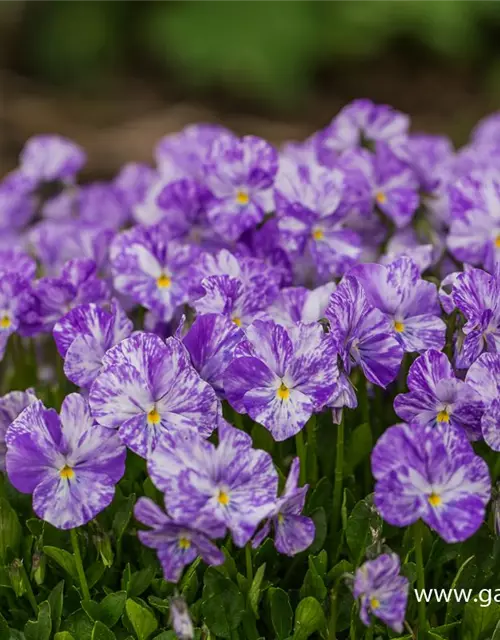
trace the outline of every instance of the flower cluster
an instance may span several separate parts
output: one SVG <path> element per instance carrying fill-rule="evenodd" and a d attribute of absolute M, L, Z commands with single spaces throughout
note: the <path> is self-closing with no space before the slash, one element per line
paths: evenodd
<path fill-rule="evenodd" d="M 56 135 L 39 135 L 26 142 L 17 167 L 0 184 L 0 359 L 5 380 L 0 405 L 0 468 L 17 491 L 31 494 L 35 516 L 60 529 L 102 525 L 112 502 L 142 491 L 134 506 L 136 539 L 156 551 L 166 581 L 178 583 L 185 567 L 198 557 L 211 566 L 225 563 L 229 547 L 246 548 L 247 564 L 272 532 L 276 551 L 283 556 L 299 555 L 314 543 L 337 546 L 327 554 L 331 562 L 347 552 L 338 525 L 345 522 L 357 484 L 365 484 L 356 499 L 374 490 L 372 511 L 389 525 L 404 528 L 418 522 L 447 543 L 463 542 L 484 526 L 500 449 L 500 119 L 494 115 L 477 126 L 468 145 L 456 152 L 447 138 L 410 133 L 408 117 L 390 107 L 359 99 L 344 108 L 325 128 L 301 143 L 289 143 L 280 150 L 258 136 L 238 136 L 219 126 L 193 125 L 158 142 L 154 166 L 129 163 L 110 181 L 80 185 L 77 177 L 87 158 L 78 144 Z M 353 557 L 353 589 L 363 624 L 370 626 L 373 616 L 401 634 L 410 587 L 397 553 L 379 548 L 376 557 Z M 318 588 L 323 561 L 310 558 L 306 595 Z M 346 432 L 354 451 L 366 430 L 371 452 L 344 451 Z M 371 456 L 372 488 L 367 463 L 363 480 L 355 474 L 364 457 Z M 147 492 L 134 475 L 134 467 L 148 477 Z M 188 630 L 183 602 L 172 600 Z M 18 391 L 24 376 L 29 376 L 30 389 Z M 345 478 L 353 480 L 342 501 Z M 333 512 L 327 537 L 326 514 Z"/>

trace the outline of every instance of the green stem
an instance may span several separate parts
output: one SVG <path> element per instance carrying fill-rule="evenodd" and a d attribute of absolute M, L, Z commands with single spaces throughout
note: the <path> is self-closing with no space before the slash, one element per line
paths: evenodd
<path fill-rule="evenodd" d="M 342 418 L 337 430 L 336 453 L 336 460 L 334 478 L 333 508 L 332 515 L 332 539 L 333 545 L 338 544 L 338 539 L 337 534 L 339 527 L 342 503 L 343 474 L 344 452 L 344 411 Z M 333 549 L 332 558 L 336 558 L 338 554 L 338 549 Z"/>
<path fill-rule="evenodd" d="M 373 636 L 374 632 L 373 624 L 371 624 L 369 628 L 368 626 L 366 633 L 365 634 L 365 640 L 373 640 Z"/>
<path fill-rule="evenodd" d="M 419 520 L 413 525 L 414 533 L 415 557 L 416 561 L 417 577 L 417 587 L 422 595 L 425 588 L 425 579 L 422 546 L 422 538 L 423 534 L 422 521 Z M 426 609 L 425 599 L 422 596 L 419 603 L 418 601 L 418 614 L 419 632 L 425 634 L 427 628 Z"/>
<path fill-rule="evenodd" d="M 243 416 L 236 411 L 234 409 L 233 414 L 233 423 L 235 427 L 241 430 L 244 430 L 244 427 Z"/>
<path fill-rule="evenodd" d="M 337 583 L 331 593 L 331 604 L 329 621 L 328 630 L 328 640 L 336 640 L 336 633 L 337 611 L 337 604 L 338 600 L 337 589 L 338 585 Z"/>
<path fill-rule="evenodd" d="M 307 448 L 308 478 L 312 485 L 316 484 L 318 480 L 319 474 L 317 452 L 316 427 L 316 417 L 314 414 L 306 424 L 307 438 Z"/>
<path fill-rule="evenodd" d="M 307 468 L 306 466 L 307 462 L 306 455 L 306 451 L 304 441 L 303 431 L 301 430 L 296 434 L 295 438 L 296 448 L 296 452 L 299 458 L 300 462 L 300 476 L 299 483 L 302 487 L 306 482 L 306 478 Z"/>
<path fill-rule="evenodd" d="M 251 544 L 249 541 L 245 547 L 245 552 L 246 568 L 247 578 L 249 582 L 249 586 L 251 586 L 253 579 L 253 572 L 252 555 L 252 551 Z"/>
<path fill-rule="evenodd" d="M 36 617 L 38 614 L 38 607 L 34 593 L 30 581 L 23 563 L 20 563 L 20 573 L 26 590 L 26 594 L 29 601 Z"/>
<path fill-rule="evenodd" d="M 80 551 L 78 542 L 77 531 L 74 527 L 70 532 L 71 542 L 72 544 L 76 567 L 80 583 L 84 598 L 84 600 L 90 600 L 90 593 L 84 570 Z"/>

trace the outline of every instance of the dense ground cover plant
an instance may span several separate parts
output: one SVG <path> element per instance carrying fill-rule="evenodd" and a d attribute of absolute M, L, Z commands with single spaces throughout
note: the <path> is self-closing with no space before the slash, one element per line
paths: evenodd
<path fill-rule="evenodd" d="M 456 152 L 445 138 L 410 133 L 408 116 L 364 100 L 347 105 L 324 130 L 280 150 L 253 135 L 240 138 L 219 126 L 195 125 L 158 142 L 154 167 L 130 163 L 109 183 L 78 184 L 86 153 L 74 143 L 56 135 L 40 135 L 26 142 L 18 166 L 0 184 L 0 344 L 1 348 L 0 447 L 0 638 L 36 640 L 214 638 L 257 640 L 261 638 L 500 638 L 500 599 L 417 599 L 414 588 L 466 588 L 473 595 L 498 588 L 500 510 L 495 484 L 500 474 L 500 266 L 500 116 L 494 115 L 477 125 L 469 144 Z"/>

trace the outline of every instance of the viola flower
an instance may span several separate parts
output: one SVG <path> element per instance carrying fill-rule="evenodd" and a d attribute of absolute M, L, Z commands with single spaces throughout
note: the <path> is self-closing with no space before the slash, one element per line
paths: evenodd
<path fill-rule="evenodd" d="M 29 389 L 26 391 L 12 391 L 1 397 L 0 398 L 0 472 L 5 470 L 5 455 L 7 450 L 5 438 L 7 430 L 10 425 L 26 407 L 37 400 L 33 390 Z"/>
<path fill-rule="evenodd" d="M 128 318 L 116 300 L 113 300 L 109 311 L 93 303 L 79 306 L 69 312 L 54 326 L 53 335 L 60 355 L 64 358 L 64 372 L 67 378 L 80 387 L 88 388 L 97 376 L 102 366 L 102 361 L 106 351 L 130 335 L 133 330 L 133 323 Z"/>
<path fill-rule="evenodd" d="M 46 409 L 41 401 L 32 402 L 8 428 L 6 438 L 7 445 L 6 466 L 9 479 L 15 488 L 23 493 L 33 493 L 33 509 L 37 516 L 60 529 L 70 529 L 86 524 L 111 503 L 114 495 L 116 483 L 122 478 L 125 468 L 125 448 L 115 433 L 95 424 L 90 414 L 87 401 L 79 394 L 69 394 L 62 403 L 60 416 L 52 409 Z"/>
<path fill-rule="evenodd" d="M 188 352 L 193 366 L 199 374 L 201 378 L 210 384 L 214 389 L 219 397 L 224 397 L 223 382 L 223 377 L 226 369 L 234 357 L 235 348 L 245 337 L 243 331 L 232 321 L 222 315 L 216 314 L 198 315 L 182 340 Z"/>
<path fill-rule="evenodd" d="M 217 313 L 223 315 L 231 320 L 239 327 L 246 327 L 254 321 L 260 313 L 265 311 L 278 294 L 278 286 L 274 279 L 267 280 L 264 287 L 257 287 L 255 281 L 247 284 L 242 279 L 225 276 L 211 276 L 203 280 L 202 286 L 205 291 L 205 295 L 194 302 L 193 305 L 198 313 L 203 314 Z"/>
<path fill-rule="evenodd" d="M 274 510 L 269 519 L 255 536 L 252 542 L 252 547 L 257 548 L 269 534 L 272 523 L 275 533 L 275 547 L 281 553 L 289 556 L 293 556 L 308 548 L 313 542 L 315 534 L 315 526 L 313 520 L 301 514 L 304 506 L 308 485 L 298 487 L 300 464 L 299 458 L 295 458 L 292 462 L 283 495 L 278 499 Z"/>
<path fill-rule="evenodd" d="M 481 429 L 485 442 L 495 451 L 500 451 L 500 354 L 486 353 L 482 353 L 479 357 L 471 366 L 466 375 L 466 382 L 471 388 L 475 390 L 483 402 L 484 406 L 484 413 L 481 419 Z"/>
<path fill-rule="evenodd" d="M 178 307 L 188 301 L 188 290 L 189 284 L 188 271 L 196 255 L 194 248 L 169 239 L 165 228 L 162 224 L 149 227 L 136 226 L 118 235 L 113 242 L 110 249 L 110 257 L 114 286 L 121 293 L 128 295 L 137 303 L 152 311 L 163 321 L 169 321 Z"/>
<path fill-rule="evenodd" d="M 138 455 L 145 457 L 169 431 L 181 430 L 183 434 L 191 430 L 207 438 L 216 426 L 218 405 L 214 390 L 201 378 L 189 362 L 187 351 L 177 339 L 171 337 L 165 342 L 153 334 L 138 332 L 107 351 L 102 361 L 103 367 L 91 387 L 89 397 L 92 414 L 100 425 L 113 429 L 119 429 L 118 433 L 123 442 Z"/>
<path fill-rule="evenodd" d="M 341 275 L 354 264 L 361 254 L 361 241 L 359 235 L 351 229 L 345 227 L 344 222 L 347 211 L 341 206 L 344 187 L 344 176 L 340 171 L 327 169 L 318 165 L 301 166 L 289 161 L 284 163 L 278 175 L 275 187 L 276 210 L 279 217 L 278 224 L 283 246 L 292 256 L 310 255 L 321 282 L 336 276 Z"/>
<path fill-rule="evenodd" d="M 481 119 L 474 128 L 471 134 L 471 137 L 473 144 L 480 145 L 500 144 L 500 114 L 498 111 Z"/>
<path fill-rule="evenodd" d="M 365 203 L 368 213 L 378 209 L 398 228 L 406 227 L 411 221 L 413 216 L 419 205 L 420 199 L 418 192 L 418 181 L 415 174 L 408 164 L 399 158 L 387 144 L 377 143 L 374 154 L 365 149 L 349 152 L 343 155 L 338 164 L 338 168 L 345 172 L 347 180 L 358 193 L 358 198 Z"/>
<path fill-rule="evenodd" d="M 180 580 L 184 566 L 191 564 L 199 555 L 207 565 L 219 565 L 224 563 L 226 556 L 211 541 L 207 534 L 206 523 L 203 530 L 196 528 L 186 521 L 178 522 L 171 518 L 150 499 L 145 497 L 140 497 L 134 506 L 134 515 L 137 520 L 152 529 L 145 531 L 141 530 L 137 532 L 139 539 L 145 546 L 155 549 L 163 571 L 164 580 L 175 583 Z"/>
<path fill-rule="evenodd" d="M 397 395 L 394 401 L 394 407 L 396 414 L 406 422 L 423 426 L 436 427 L 441 430 L 452 428 L 464 429 L 471 440 L 481 439 L 480 423 L 483 409 L 481 398 L 471 385 L 455 377 L 451 364 L 445 354 L 432 349 L 416 359 L 409 369 L 407 381 L 409 393 Z"/>
<path fill-rule="evenodd" d="M 211 231 L 209 225 L 206 210 L 210 195 L 206 187 L 191 179 L 186 178 L 170 182 L 163 186 L 157 197 L 157 204 L 161 211 L 161 220 L 168 225 L 169 231 L 174 237 L 183 238 L 194 242 L 202 240 L 204 236 L 209 236 Z"/>
<path fill-rule="evenodd" d="M 333 393 L 327 404 L 327 405 L 332 411 L 332 422 L 335 424 L 340 424 L 343 414 L 343 408 L 355 409 L 358 405 L 358 403 L 355 389 L 349 378 L 344 371 L 340 371 L 339 378 Z"/>
<path fill-rule="evenodd" d="M 396 378 L 403 356 L 403 349 L 395 337 L 391 325 L 383 313 L 371 305 L 359 281 L 352 276 L 345 276 L 332 295 L 325 314 L 330 324 L 330 337 L 339 355 L 346 373 L 350 374 L 353 366 L 359 365 L 367 379 L 374 384 L 385 387 Z"/>
<path fill-rule="evenodd" d="M 131 162 L 124 165 L 114 179 L 112 184 L 116 193 L 124 208 L 127 212 L 132 213 L 136 206 L 140 206 L 144 201 L 153 184 L 158 180 L 158 174 L 156 170 L 146 164 L 134 162 Z"/>
<path fill-rule="evenodd" d="M 399 556 L 394 553 L 384 553 L 373 560 L 369 560 L 356 570 L 353 592 L 354 597 L 360 601 L 360 618 L 367 627 L 371 625 L 371 615 L 375 616 L 396 632 L 402 633 L 407 604 L 409 587 L 409 580 L 400 574 L 401 569 Z"/>
<path fill-rule="evenodd" d="M 461 178 L 450 186 L 451 226 L 447 241 L 448 248 L 456 259 L 492 271 L 496 262 L 500 261 L 500 178 L 497 172 L 489 171 L 485 173 L 476 173 Z"/>
<path fill-rule="evenodd" d="M 406 257 L 412 260 L 421 274 L 425 271 L 435 262 L 435 257 L 436 249 L 432 243 L 423 244 L 418 237 L 416 231 L 411 227 L 407 227 L 394 233 L 387 243 L 385 255 L 380 257 L 380 263 L 387 266 L 394 262 L 399 258 Z"/>
<path fill-rule="evenodd" d="M 500 352 L 500 268 L 498 267 L 493 275 L 479 269 L 471 268 L 460 274 L 453 281 L 450 305 L 458 309 L 465 316 L 466 323 L 462 328 L 463 339 L 457 344 L 458 350 L 456 364 L 457 368 L 467 368 L 476 360 L 483 351 L 495 353 Z"/>
<path fill-rule="evenodd" d="M 37 183 L 59 181 L 70 183 L 74 181 L 77 173 L 81 170 L 86 161 L 86 154 L 82 148 L 71 140 L 58 135 L 51 134 L 34 136 L 27 141 L 20 154 L 20 169 L 23 174 Z"/>
<path fill-rule="evenodd" d="M 16 273 L 26 280 L 32 280 L 35 276 L 37 267 L 36 262 L 31 256 L 17 248 L 11 249 L 6 248 L 4 249 L 0 249 L 0 273 L 4 274 L 9 273 Z"/>
<path fill-rule="evenodd" d="M 467 539 L 477 531 L 484 520 L 486 506 L 490 499 L 491 483 L 487 463 L 475 454 L 463 431 L 431 429 L 417 424 L 412 425 L 400 424 L 387 429 L 376 444 L 371 457 L 372 472 L 376 480 L 374 504 L 384 519 L 393 526 L 406 527 L 420 518 L 444 540 L 449 543 L 459 542 Z"/>
<path fill-rule="evenodd" d="M 454 152 L 453 145 L 450 139 L 444 136 L 421 134 L 411 134 L 407 141 L 409 161 L 418 178 L 421 190 L 428 194 L 433 194 L 441 189 L 447 183 L 450 173 L 450 167 L 454 158 Z"/>
<path fill-rule="evenodd" d="M 262 221 L 266 213 L 270 213 L 274 206 L 272 189 L 278 167 L 278 155 L 276 150 L 264 140 L 253 136 L 246 136 L 240 139 L 228 134 L 221 134 L 213 142 L 206 159 L 204 181 L 213 196 L 207 207 L 208 218 L 216 232 L 229 241 L 237 240 L 243 232 Z"/>
<path fill-rule="evenodd" d="M 183 522 L 211 522 L 211 535 L 223 536 L 227 526 L 237 547 L 243 547 L 252 538 L 258 525 L 272 513 L 277 499 L 278 476 L 269 453 L 253 449 L 250 436 L 221 420 L 218 429 L 219 443 L 217 447 L 193 432 L 173 432 L 160 441 L 148 459 L 148 472 L 155 486 L 165 494 L 165 506 L 173 519 Z"/>
<path fill-rule="evenodd" d="M 226 371 L 224 377 L 224 389 L 229 403 L 240 413 L 248 413 L 252 419 L 266 427 L 277 441 L 285 440 L 299 432 L 313 413 L 322 409 L 332 395 L 338 376 L 335 346 L 324 333 L 320 325 L 304 324 L 286 328 L 273 322 L 257 320 L 246 331 L 246 340 L 236 347 L 235 358 Z"/>
<path fill-rule="evenodd" d="M 315 323 L 324 318 L 329 299 L 336 287 L 335 282 L 331 282 L 320 286 L 313 290 L 306 289 L 305 287 L 291 287 L 283 288 L 276 299 L 267 310 L 265 319 L 272 319 L 277 323 L 286 327 L 293 326 L 298 323 Z"/>
<path fill-rule="evenodd" d="M 64 266 L 59 277 L 44 277 L 33 284 L 33 302 L 24 320 L 25 331 L 29 336 L 39 332 L 50 332 L 58 321 L 73 308 L 79 305 L 93 302 L 98 303 L 106 302 L 110 296 L 109 286 L 97 276 L 97 267 L 93 260 L 80 258 L 68 261 Z"/>
<path fill-rule="evenodd" d="M 37 201 L 32 192 L 35 185 L 34 181 L 17 170 L 8 174 L 4 179 L 0 181 L 0 227 L 4 233 L 21 230 L 29 223 L 36 213 L 37 205 Z"/>
<path fill-rule="evenodd" d="M 315 139 L 319 161 L 326 166 L 333 167 L 339 155 L 346 150 L 357 149 L 364 144 L 372 144 L 377 141 L 383 141 L 398 147 L 406 141 L 410 121 L 408 116 L 387 105 L 378 105 L 367 99 L 358 99 L 347 105 L 336 115 L 328 126 L 317 134 Z"/>
<path fill-rule="evenodd" d="M 122 193 L 113 183 L 99 182 L 95 182 L 81 187 L 78 192 L 77 206 L 80 221 L 87 224 L 110 228 L 117 230 L 128 222 L 130 210 L 123 201 L 122 197 Z"/>
<path fill-rule="evenodd" d="M 195 635 L 193 623 L 190 617 L 188 607 L 186 601 L 181 597 L 174 597 L 170 599 L 169 621 L 174 631 L 177 636 L 178 640 L 194 640 Z"/>
<path fill-rule="evenodd" d="M 13 333 L 19 333 L 25 336 L 26 324 L 26 316 L 33 304 L 33 299 L 31 283 L 17 273 L 0 272 L 0 360 L 3 359 L 9 338 Z"/>
<path fill-rule="evenodd" d="M 370 303 L 384 313 L 392 325 L 395 336 L 406 352 L 421 352 L 431 348 L 442 349 L 446 341 L 446 325 L 440 317 L 441 311 L 436 284 L 421 279 L 418 267 L 410 258 L 402 257 L 387 266 L 376 264 L 357 265 L 350 273 L 360 281 Z"/>

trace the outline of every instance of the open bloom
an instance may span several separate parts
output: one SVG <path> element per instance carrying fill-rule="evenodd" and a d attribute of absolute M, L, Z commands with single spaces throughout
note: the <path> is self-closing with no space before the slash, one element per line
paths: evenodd
<path fill-rule="evenodd" d="M 326 312 L 326 316 L 330 324 L 330 337 L 341 359 L 345 372 L 349 375 L 353 366 L 358 365 L 362 368 L 364 374 L 369 381 L 385 388 L 397 375 L 403 355 L 403 349 L 395 337 L 391 325 L 383 313 L 370 304 L 360 282 L 354 276 L 346 276 L 331 296 Z"/>
<path fill-rule="evenodd" d="M 194 527 L 190 522 L 177 522 L 170 517 L 149 498 L 141 497 L 134 506 L 134 513 L 136 520 L 152 528 L 146 531 L 138 530 L 138 537 L 143 544 L 151 548 L 155 549 L 162 567 L 165 580 L 178 583 L 185 565 L 192 563 L 199 555 L 207 565 L 219 565 L 224 563 L 225 555 L 211 541 L 209 537 L 210 527 L 208 522 L 204 523 L 203 529 Z"/>
<path fill-rule="evenodd" d="M 205 437 L 209 436 L 215 427 L 218 413 L 218 402 L 214 391 L 199 375 L 190 363 L 187 351 L 176 338 L 168 338 L 165 344 L 157 335 L 140 332 L 109 349 L 103 359 L 103 368 L 91 386 L 89 399 L 93 416 L 99 424 L 112 429 L 119 429 L 119 436 L 125 444 L 140 456 L 146 457 L 166 432 L 173 430 L 194 431 Z"/>
<path fill-rule="evenodd" d="M 370 302 L 384 313 L 391 323 L 396 337 L 406 352 L 421 352 L 431 348 L 440 349 L 444 346 L 446 339 L 446 326 L 443 320 L 439 317 L 441 312 L 436 285 L 421 278 L 418 267 L 410 258 L 402 257 L 387 266 L 376 264 L 357 265 L 351 272 L 361 283 Z"/>
<path fill-rule="evenodd" d="M 292 556 L 306 549 L 312 544 L 315 534 L 315 526 L 313 520 L 301 514 L 304 506 L 308 485 L 298 487 L 300 464 L 299 458 L 295 458 L 292 463 L 283 494 L 278 500 L 270 518 L 255 536 L 252 543 L 253 548 L 258 547 L 269 534 L 272 523 L 275 533 L 275 547 L 281 553 Z"/>
<path fill-rule="evenodd" d="M 287 287 L 282 289 L 277 297 L 264 314 L 266 319 L 271 319 L 284 326 L 293 326 L 299 322 L 307 324 L 317 322 L 325 317 L 326 309 L 328 305 L 330 296 L 336 288 L 335 282 L 330 282 L 311 290 L 304 287 Z"/>
<path fill-rule="evenodd" d="M 266 427 L 277 441 L 285 440 L 300 431 L 313 413 L 322 409 L 332 394 L 338 377 L 334 344 L 325 335 L 320 325 L 309 325 L 299 324 L 294 327 L 285 328 L 273 322 L 256 320 L 246 331 L 246 340 L 239 344 L 235 351 L 235 358 L 224 374 L 224 388 L 229 402 L 239 413 L 248 413 L 253 419 Z"/>
<path fill-rule="evenodd" d="M 376 480 L 374 503 L 383 518 L 391 525 L 406 527 L 420 518 L 448 543 L 463 541 L 473 535 L 480 527 L 484 519 L 486 506 L 490 499 L 491 483 L 487 463 L 475 454 L 464 433 L 457 430 L 443 431 L 417 425 L 398 424 L 386 430 L 376 444 L 371 456 L 372 472 Z"/>
<path fill-rule="evenodd" d="M 232 241 L 237 240 L 243 232 L 261 222 L 265 214 L 271 212 L 274 204 L 272 188 L 278 167 L 278 155 L 276 150 L 263 139 L 251 135 L 239 139 L 229 134 L 221 134 L 213 141 L 205 163 L 205 183 L 213 195 L 207 207 L 208 218 L 216 231 L 227 240 Z"/>
<path fill-rule="evenodd" d="M 69 380 L 82 387 L 89 387 L 100 371 L 103 358 L 107 350 L 129 336 L 133 329 L 133 324 L 128 318 L 116 300 L 113 300 L 109 311 L 95 304 L 80 305 L 64 316 L 54 327 L 53 334 L 59 353 L 64 359 L 64 371 Z"/>
<path fill-rule="evenodd" d="M 455 377 L 451 364 L 445 354 L 432 349 L 415 360 L 409 370 L 407 382 L 410 392 L 396 396 L 394 403 L 394 408 L 397 415 L 407 422 L 424 426 L 436 427 L 442 430 L 450 428 L 464 429 L 472 441 L 481 438 L 480 424 L 483 407 L 480 395 L 471 385 Z"/>
<path fill-rule="evenodd" d="M 9 337 L 16 332 L 24 333 L 27 312 L 33 307 L 33 298 L 31 285 L 29 281 L 16 273 L 6 273 L 0 273 L 0 360 L 3 358 Z"/>
<path fill-rule="evenodd" d="M 125 449 L 115 432 L 96 425 L 91 418 L 86 399 L 77 394 L 71 394 L 63 401 L 60 416 L 52 409 L 46 409 L 41 401 L 36 401 L 29 405 L 9 427 L 6 438 L 7 445 L 6 466 L 9 480 L 20 492 L 33 494 L 33 508 L 38 517 L 61 529 L 71 529 L 87 523 L 111 503 L 117 483 L 123 475 L 125 467 Z"/>
<path fill-rule="evenodd" d="M 481 418 L 481 430 L 485 441 L 494 451 L 500 451 L 500 354 L 483 353 L 471 366 L 467 373 L 466 382 L 469 386 L 477 392 L 484 404 L 484 412 Z"/>
<path fill-rule="evenodd" d="M 394 553 L 385 553 L 372 560 L 365 562 L 356 572 L 354 580 L 353 594 L 355 598 L 360 600 L 360 618 L 366 626 L 370 626 L 372 615 L 377 617 L 395 631 L 401 634 L 405 617 L 408 597 L 409 583 L 408 579 L 400 574 L 401 569 L 399 556 Z"/>
<path fill-rule="evenodd" d="M 83 149 L 71 140 L 58 135 L 37 135 L 29 139 L 21 151 L 20 160 L 20 169 L 22 173 L 37 183 L 48 182 L 59 180 L 65 182 L 72 182 L 86 161 L 86 155 Z"/>
<path fill-rule="evenodd" d="M 221 420 L 218 429 L 219 443 L 217 447 L 194 433 L 171 433 L 161 440 L 148 459 L 148 471 L 153 482 L 165 495 L 165 505 L 171 517 L 180 522 L 211 522 L 211 534 L 224 535 L 227 526 L 237 546 L 242 547 L 252 538 L 258 525 L 271 514 L 276 504 L 278 477 L 270 455 L 263 451 L 253 449 L 251 437 Z"/>
<path fill-rule="evenodd" d="M 197 253 L 193 247 L 169 239 L 167 228 L 160 224 L 149 227 L 136 226 L 118 235 L 114 240 L 110 249 L 110 257 L 114 286 L 120 292 L 129 296 L 135 302 L 154 312 L 162 321 L 169 322 L 178 307 L 188 301 L 188 270 Z"/>
<path fill-rule="evenodd" d="M 5 439 L 7 430 L 9 426 L 19 415 L 26 407 L 37 400 L 33 390 L 29 389 L 26 391 L 12 391 L 1 397 L 0 398 L 0 471 L 5 471 L 5 456 L 7 448 Z"/>

